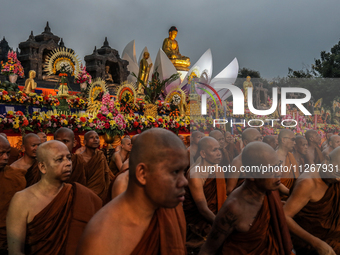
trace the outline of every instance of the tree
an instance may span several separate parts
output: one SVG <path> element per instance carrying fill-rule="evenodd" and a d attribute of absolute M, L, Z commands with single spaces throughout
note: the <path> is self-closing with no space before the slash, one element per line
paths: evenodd
<path fill-rule="evenodd" d="M 322 51 L 321 54 L 321 59 L 315 59 L 315 65 L 312 65 L 312 69 L 321 77 L 326 78 L 340 78 L 340 40 L 337 44 L 332 47 L 330 52 Z"/>

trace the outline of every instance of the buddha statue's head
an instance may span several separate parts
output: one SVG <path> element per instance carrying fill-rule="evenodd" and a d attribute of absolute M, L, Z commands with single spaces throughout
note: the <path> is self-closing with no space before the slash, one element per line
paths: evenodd
<path fill-rule="evenodd" d="M 31 78 L 32 79 L 36 77 L 36 72 L 34 70 L 30 70 L 29 73 L 29 78 Z"/>
<path fill-rule="evenodd" d="M 105 66 L 105 72 L 108 73 L 109 73 L 110 67 L 109 66 Z"/>
<path fill-rule="evenodd" d="M 174 26 L 172 26 L 169 30 L 169 38 L 173 40 L 176 38 L 178 31 L 176 27 Z"/>
<path fill-rule="evenodd" d="M 247 76 L 246 79 L 248 82 L 252 79 L 251 78 L 250 76 Z"/>
<path fill-rule="evenodd" d="M 150 55 L 149 52 L 145 51 L 143 55 L 144 59 L 148 59 Z"/>

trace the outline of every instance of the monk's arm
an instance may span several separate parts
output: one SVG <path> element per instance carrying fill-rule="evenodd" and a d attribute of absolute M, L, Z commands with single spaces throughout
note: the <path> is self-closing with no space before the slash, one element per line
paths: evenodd
<path fill-rule="evenodd" d="M 234 158 L 231 165 L 236 167 L 236 171 L 234 172 L 230 172 L 228 175 L 227 183 L 226 186 L 227 192 L 227 196 L 236 188 L 238 180 L 240 176 L 240 169 L 242 165 L 242 163 L 238 158 Z"/>
<path fill-rule="evenodd" d="M 291 232 L 302 239 L 308 243 L 318 251 L 329 250 L 329 245 L 320 239 L 312 235 L 297 224 L 293 218 L 309 201 L 313 192 L 316 188 L 314 183 L 312 179 L 305 179 L 303 180 L 299 180 L 296 184 L 291 195 L 288 199 L 286 203 L 283 208 L 285 214 L 288 227 Z"/>
<path fill-rule="evenodd" d="M 217 251 L 224 242 L 229 235 L 231 234 L 235 227 L 235 224 L 237 220 L 237 216 L 233 212 L 233 203 L 226 202 L 222 207 L 216 216 L 216 218 L 213 224 L 212 229 L 208 236 L 207 240 L 202 247 L 198 255 L 211 255 L 216 254 Z"/>
<path fill-rule="evenodd" d="M 286 186 L 281 183 L 279 187 L 279 190 L 280 194 L 286 195 L 289 196 L 289 190 Z"/>
<path fill-rule="evenodd" d="M 12 199 L 9 208 L 7 215 L 6 221 L 7 235 L 9 254 L 12 255 L 19 255 L 24 254 L 25 241 L 26 235 L 26 227 L 28 212 L 26 209 L 27 208 L 25 200 L 21 194 L 16 193 Z"/>
<path fill-rule="evenodd" d="M 209 209 L 204 193 L 203 186 L 204 184 L 203 179 L 199 178 L 189 178 L 188 183 L 189 188 L 191 193 L 199 212 L 208 222 L 213 223 L 215 216 L 213 212 Z"/>

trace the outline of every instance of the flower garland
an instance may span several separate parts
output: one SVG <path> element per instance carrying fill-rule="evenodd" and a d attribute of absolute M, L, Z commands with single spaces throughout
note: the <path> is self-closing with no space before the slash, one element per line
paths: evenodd
<path fill-rule="evenodd" d="M 20 61 L 17 59 L 17 55 L 16 52 L 10 51 L 9 51 L 7 56 L 8 60 L 6 63 L 3 63 L 3 61 L 1 61 L 1 73 L 5 75 L 17 75 L 21 78 L 25 77 L 24 76 L 24 70 L 22 66 Z"/>

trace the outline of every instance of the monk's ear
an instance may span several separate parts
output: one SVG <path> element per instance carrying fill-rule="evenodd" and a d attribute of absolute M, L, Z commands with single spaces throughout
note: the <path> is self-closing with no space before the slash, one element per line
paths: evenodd
<path fill-rule="evenodd" d="M 206 156 L 206 152 L 203 150 L 200 151 L 200 156 L 203 158 L 207 157 Z"/>
<path fill-rule="evenodd" d="M 38 165 L 38 167 L 40 171 L 42 174 L 46 174 L 46 168 L 45 163 L 41 162 L 39 162 Z"/>
<path fill-rule="evenodd" d="M 149 172 L 149 170 L 146 164 L 142 163 L 138 164 L 135 170 L 136 179 L 137 179 L 140 184 L 145 185 L 146 183 L 146 174 L 148 170 Z"/>

